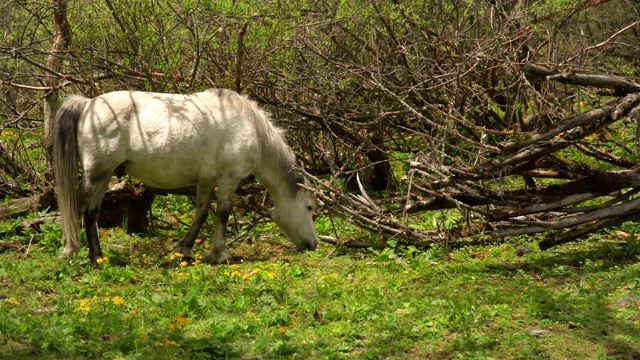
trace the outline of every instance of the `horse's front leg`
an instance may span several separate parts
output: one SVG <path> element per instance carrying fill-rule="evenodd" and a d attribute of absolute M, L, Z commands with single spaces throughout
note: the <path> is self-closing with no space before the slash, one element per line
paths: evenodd
<path fill-rule="evenodd" d="M 212 246 L 210 251 L 202 261 L 213 264 L 223 264 L 231 262 L 232 258 L 226 247 L 225 237 L 228 220 L 231 214 L 231 201 L 220 201 L 219 199 L 216 214 L 216 228 Z"/>
<path fill-rule="evenodd" d="M 208 217 L 209 206 L 211 197 L 210 193 L 213 185 L 197 185 L 196 202 L 196 214 L 188 233 L 174 246 L 174 251 L 179 252 L 186 258 L 192 258 L 191 252 L 196 239 L 202 226 Z"/>
<path fill-rule="evenodd" d="M 232 258 L 227 249 L 225 240 L 227 224 L 232 210 L 232 205 L 231 198 L 239 183 L 239 181 L 228 178 L 227 181 L 218 181 L 216 218 L 216 228 L 212 246 L 210 251 L 202 261 L 213 264 L 222 264 L 231 262 Z"/>

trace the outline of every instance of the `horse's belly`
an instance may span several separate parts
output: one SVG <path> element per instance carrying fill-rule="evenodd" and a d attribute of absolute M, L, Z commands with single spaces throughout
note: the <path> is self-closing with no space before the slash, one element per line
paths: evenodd
<path fill-rule="evenodd" d="M 199 169 L 188 162 L 163 161 L 159 162 L 153 161 L 147 161 L 143 162 L 137 161 L 129 161 L 125 163 L 125 171 L 132 176 L 146 184 L 154 187 L 166 189 L 172 189 L 196 185 L 199 181 L 200 173 Z"/>

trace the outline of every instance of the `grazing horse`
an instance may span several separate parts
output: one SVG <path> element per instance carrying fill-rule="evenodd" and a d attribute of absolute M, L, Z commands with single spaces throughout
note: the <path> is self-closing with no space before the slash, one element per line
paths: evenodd
<path fill-rule="evenodd" d="M 212 190 L 217 185 L 216 229 L 211 250 L 202 260 L 214 264 L 227 263 L 232 259 L 226 248 L 225 233 L 231 210 L 231 198 L 242 179 L 252 174 L 263 183 L 272 196 L 274 203 L 272 218 L 300 251 L 316 249 L 318 242 L 312 216 L 315 200 L 309 191 L 298 185 L 305 180 L 295 168 L 295 158 L 292 150 L 286 143 L 281 131 L 270 122 L 269 117 L 255 102 L 230 90 L 211 89 L 203 92 L 187 95 L 126 91 L 111 92 L 91 99 L 76 95 L 68 97 L 57 112 L 52 132 L 54 169 L 65 244 L 62 257 L 69 257 L 79 250 L 79 216 L 84 216 L 90 261 L 95 264 L 102 254 L 98 237 L 97 218 L 101 202 L 111 177 L 117 168 L 151 186 L 166 189 L 174 189 L 195 185 L 197 191 L 195 219 L 186 235 L 177 243 L 175 250 L 190 258 L 195 239 L 207 217 Z"/>

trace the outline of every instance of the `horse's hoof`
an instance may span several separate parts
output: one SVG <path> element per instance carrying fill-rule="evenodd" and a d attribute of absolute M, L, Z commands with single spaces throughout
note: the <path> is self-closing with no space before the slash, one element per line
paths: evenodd
<path fill-rule="evenodd" d="M 183 254 L 183 257 L 181 259 L 182 262 L 186 262 L 187 266 L 190 266 L 196 263 L 196 259 L 194 257 L 188 256 L 184 256 Z"/>
<path fill-rule="evenodd" d="M 182 246 L 179 241 L 179 243 L 174 246 L 173 250 L 175 253 L 179 253 L 183 255 L 181 256 L 186 259 L 187 258 L 192 258 L 191 251 L 192 249 Z"/>
<path fill-rule="evenodd" d="M 221 254 L 217 255 L 209 253 L 203 257 L 202 262 L 214 265 L 227 264 L 231 264 L 233 263 L 233 259 L 228 252 L 227 253 L 226 251 Z"/>

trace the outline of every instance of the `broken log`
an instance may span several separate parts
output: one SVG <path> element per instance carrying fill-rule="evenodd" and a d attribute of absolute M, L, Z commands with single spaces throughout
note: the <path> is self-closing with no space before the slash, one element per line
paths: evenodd
<path fill-rule="evenodd" d="M 40 195 L 35 195 L 28 197 L 24 198 L 12 199 L 4 202 L 0 204 L 0 218 L 12 218 L 22 216 L 27 214 L 33 211 L 38 211 L 38 204 L 40 203 L 39 199 Z"/>
<path fill-rule="evenodd" d="M 10 218 L 14 218 L 28 214 L 30 212 L 37 211 L 41 211 L 52 207 L 53 199 L 54 196 L 52 188 L 46 188 L 43 193 L 38 194 L 22 198 L 13 199 L 0 203 L 0 219 Z"/>

